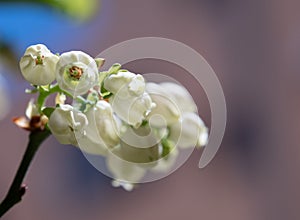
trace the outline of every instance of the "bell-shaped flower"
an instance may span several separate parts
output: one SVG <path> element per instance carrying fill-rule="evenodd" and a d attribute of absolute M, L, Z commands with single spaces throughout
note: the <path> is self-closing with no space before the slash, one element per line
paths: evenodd
<path fill-rule="evenodd" d="M 181 112 L 179 106 L 181 104 L 177 104 L 174 100 L 169 93 L 170 92 L 160 85 L 155 83 L 147 83 L 146 86 L 146 90 L 155 104 L 156 105 L 151 111 L 147 118 L 149 119 L 152 126 L 159 127 L 165 127 L 178 121 L 181 115 Z"/>
<path fill-rule="evenodd" d="M 71 106 L 66 104 L 67 105 L 60 105 L 60 107 L 55 109 L 51 115 L 49 119 L 48 126 L 50 129 L 55 138 L 62 144 L 71 144 L 77 146 L 78 144 L 77 139 L 83 137 L 85 134 L 85 127 L 87 126 L 88 122 L 88 121 L 85 115 L 79 111 L 78 111 Z"/>
<path fill-rule="evenodd" d="M 123 186 L 127 191 L 130 185 L 130 184 L 137 183 L 143 178 L 146 173 L 148 169 L 154 167 L 157 163 L 158 158 L 159 160 L 159 140 L 154 132 L 150 128 L 147 124 L 146 126 L 142 126 L 137 129 L 131 128 L 129 125 L 126 130 L 122 132 L 120 145 L 116 147 L 111 150 L 107 157 L 107 165 L 109 170 L 112 174 L 115 180 L 113 183 L 114 186 Z"/>
<path fill-rule="evenodd" d="M 59 57 L 51 52 L 46 46 L 41 44 L 36 44 L 38 45 L 33 45 L 27 48 L 24 54 L 19 63 L 22 74 L 25 79 L 29 82 L 34 85 L 46 85 L 52 83 L 55 79 L 55 71 L 56 65 L 59 59 Z"/>
<path fill-rule="evenodd" d="M 118 152 L 120 157 L 125 160 L 129 162 L 137 163 L 145 167 L 153 166 L 156 162 L 159 157 L 159 143 L 161 138 L 158 133 L 149 127 L 149 125 L 144 125 L 136 129 L 129 126 L 126 129 L 126 131 L 122 131 L 121 137 L 120 148 Z"/>
<path fill-rule="evenodd" d="M 176 146 L 183 148 L 199 146 L 200 147 L 206 145 L 208 138 L 208 130 L 204 123 L 201 119 L 196 113 L 190 112 L 185 112 L 182 116 L 180 121 L 170 126 L 169 131 L 169 139 L 174 142 Z"/>
<path fill-rule="evenodd" d="M 165 82 L 159 84 L 168 94 L 173 101 L 173 102 L 177 104 L 179 109 L 182 111 L 180 112 L 195 112 L 197 111 L 197 107 L 192 97 L 186 88 L 178 84 L 170 82 Z"/>
<path fill-rule="evenodd" d="M 132 73 L 127 71 L 120 71 L 116 74 L 111 74 L 104 80 L 103 84 L 104 88 L 113 94 L 109 100 L 112 106 L 114 111 L 118 116 L 121 119 L 130 125 L 134 126 L 136 128 L 140 126 L 146 117 L 154 106 L 150 97 L 145 91 L 145 83 L 144 79 L 141 75 Z"/>
<path fill-rule="evenodd" d="M 86 115 L 88 121 L 88 125 L 85 130 L 85 136 L 78 139 L 78 144 L 81 150 L 91 154 L 101 155 L 105 156 L 110 148 L 114 147 L 119 144 L 120 140 L 119 135 L 119 127 L 113 114 L 111 106 L 107 101 L 99 100 L 95 106 L 89 109 Z"/>
<path fill-rule="evenodd" d="M 56 79 L 61 89 L 69 93 L 74 96 L 81 95 L 87 93 L 89 89 L 96 85 L 98 82 L 98 70 L 96 62 L 93 58 L 83 52 L 79 51 L 72 51 L 61 54 L 61 55 L 57 64 L 56 69 Z"/>
<path fill-rule="evenodd" d="M 150 95 L 152 99 L 155 103 L 157 107 L 152 110 L 148 117 L 151 125 L 159 127 L 168 126 L 169 130 L 169 135 L 168 139 L 174 142 L 176 146 L 179 146 L 183 148 L 188 147 L 203 146 L 207 143 L 208 135 L 208 131 L 200 117 L 195 113 L 197 110 L 196 104 L 194 102 L 192 97 L 189 93 L 184 87 L 174 83 L 168 82 L 159 84 L 151 83 L 147 83 L 146 90 Z"/>

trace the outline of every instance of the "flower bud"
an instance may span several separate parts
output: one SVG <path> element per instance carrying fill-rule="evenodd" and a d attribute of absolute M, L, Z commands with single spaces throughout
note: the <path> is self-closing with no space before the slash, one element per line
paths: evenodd
<path fill-rule="evenodd" d="M 61 89 L 68 92 L 74 96 L 75 96 L 87 93 L 89 89 L 96 85 L 98 82 L 98 70 L 96 62 L 93 58 L 86 54 L 80 51 L 72 51 L 70 52 L 66 52 L 61 55 L 57 64 L 56 71 L 56 79 Z"/>
<path fill-rule="evenodd" d="M 88 123 L 86 116 L 82 113 L 74 109 L 72 106 L 68 105 L 60 105 L 60 107 L 55 109 L 51 115 L 49 119 L 48 126 L 50 129 L 55 138 L 62 144 L 71 144 L 77 146 L 78 144 L 77 139 L 82 137 L 83 136 L 85 132 L 84 130 Z"/>
<path fill-rule="evenodd" d="M 130 125 L 134 126 L 135 128 L 139 127 L 154 106 L 150 97 L 145 91 L 145 83 L 144 79 L 141 75 L 132 73 L 127 71 L 120 71 L 116 74 L 113 74 L 107 77 L 104 81 L 104 88 L 113 94 L 109 100 L 113 108 L 114 112 L 124 121 Z"/>
<path fill-rule="evenodd" d="M 55 70 L 59 57 L 56 55 L 51 53 L 49 49 L 45 45 L 37 44 L 27 48 L 24 55 L 21 59 L 19 65 L 20 65 L 20 69 L 24 78 L 29 82 L 34 85 L 46 85 L 52 83 L 55 79 Z"/>

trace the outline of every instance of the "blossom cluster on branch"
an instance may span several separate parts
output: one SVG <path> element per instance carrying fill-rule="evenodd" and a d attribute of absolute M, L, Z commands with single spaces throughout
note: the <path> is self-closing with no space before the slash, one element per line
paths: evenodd
<path fill-rule="evenodd" d="M 113 186 L 120 186 L 129 191 L 133 189 L 135 183 L 139 183 L 148 171 L 159 172 L 166 172 L 171 169 L 179 153 L 179 148 L 186 148 L 206 145 L 208 137 L 208 130 L 197 113 L 197 108 L 190 94 L 183 86 L 170 82 L 156 83 L 146 82 L 143 76 L 121 68 L 121 64 L 115 64 L 107 70 L 101 70 L 105 59 L 95 58 L 81 51 L 72 51 L 54 55 L 45 45 L 39 44 L 28 47 L 20 61 L 20 68 L 23 76 L 33 87 L 26 92 L 31 93 L 38 93 L 37 99 L 30 101 L 26 111 L 27 118 L 19 118 L 15 121 L 19 126 L 31 131 L 38 129 L 49 129 L 60 144 L 70 144 L 76 146 L 86 153 L 100 155 L 106 158 L 107 168 L 114 177 Z M 53 106 L 48 106 L 46 99 L 56 93 Z"/>

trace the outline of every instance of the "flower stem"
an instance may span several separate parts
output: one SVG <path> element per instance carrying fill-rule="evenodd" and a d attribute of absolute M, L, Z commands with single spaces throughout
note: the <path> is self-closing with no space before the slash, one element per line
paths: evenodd
<path fill-rule="evenodd" d="M 5 198 L 0 205 L 0 218 L 11 208 L 15 205 L 22 200 L 22 198 L 25 193 L 25 191 L 26 187 L 21 185 L 31 162 L 40 145 L 51 133 L 48 129 L 46 129 L 42 131 L 34 131 L 30 133 L 29 138 L 29 142 L 26 150 L 20 165 L 8 192 Z"/>

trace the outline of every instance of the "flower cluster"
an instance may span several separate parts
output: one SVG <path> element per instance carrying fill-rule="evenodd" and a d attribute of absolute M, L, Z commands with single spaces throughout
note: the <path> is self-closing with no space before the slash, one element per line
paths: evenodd
<path fill-rule="evenodd" d="M 145 81 L 142 75 L 133 73 L 121 68 L 121 64 L 115 64 L 106 71 L 99 71 L 105 59 L 93 58 L 82 51 L 70 51 L 60 55 L 52 53 L 46 46 L 39 44 L 28 47 L 20 61 L 20 67 L 23 77 L 34 86 L 28 93 L 38 93 L 37 101 L 31 101 L 27 110 L 28 123 L 24 126 L 27 130 L 42 129 L 49 129 L 55 138 L 62 144 L 70 144 L 76 146 L 88 154 L 100 155 L 106 158 L 107 168 L 114 177 L 113 186 L 121 186 L 128 191 L 145 176 L 148 171 L 163 172 L 170 170 L 176 160 L 180 148 L 185 148 L 205 145 L 208 138 L 208 131 L 203 122 L 197 114 L 197 108 L 189 92 L 182 86 L 174 83 L 166 82 L 158 84 Z M 45 101 L 51 94 L 55 94 L 55 106 L 48 106 Z"/>

